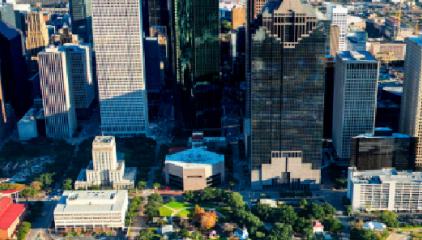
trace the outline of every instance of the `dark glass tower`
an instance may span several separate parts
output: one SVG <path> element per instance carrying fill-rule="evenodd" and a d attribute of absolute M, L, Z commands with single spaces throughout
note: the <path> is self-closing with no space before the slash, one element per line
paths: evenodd
<path fill-rule="evenodd" d="M 12 107 L 18 119 L 25 114 L 32 104 L 32 93 L 31 91 L 32 87 L 31 83 L 28 79 L 28 76 L 25 59 L 23 55 L 23 48 L 21 38 L 21 33 L 17 30 L 0 21 L 0 94 L 3 96 L 0 96 L 0 113 L 3 113 L 3 120 L 6 121 L 8 117 L 4 114 L 6 109 L 5 104 L 10 104 Z"/>
<path fill-rule="evenodd" d="M 72 33 L 77 34 L 86 42 L 92 42 L 92 19 L 91 4 L 91 0 L 70 0 L 69 3 L 70 14 L 72 23 Z"/>
<path fill-rule="evenodd" d="M 210 114 L 210 112 L 219 108 L 220 104 L 215 84 L 219 79 L 220 66 L 219 29 L 219 0 L 175 0 L 173 4 L 174 12 L 175 45 L 176 57 L 176 69 L 177 85 L 180 90 L 179 100 L 177 105 L 179 105 L 179 113 L 182 113 L 179 119 L 186 128 L 217 127 L 209 125 L 220 121 L 211 120 L 204 116 L 216 114 Z"/>
<path fill-rule="evenodd" d="M 263 164 L 271 163 L 272 151 L 302 151 L 303 163 L 312 163 L 312 169 L 317 170 L 321 167 L 323 128 L 325 77 L 325 60 L 329 22 L 323 18 L 317 10 L 296 0 L 285 0 L 281 3 L 269 2 L 263 10 L 262 19 L 256 30 L 252 33 L 251 42 L 250 104 L 251 120 L 251 182 L 253 188 L 260 188 L 264 185 L 271 184 L 271 180 L 262 174 L 261 168 Z M 284 170 L 280 169 L 280 173 Z"/>

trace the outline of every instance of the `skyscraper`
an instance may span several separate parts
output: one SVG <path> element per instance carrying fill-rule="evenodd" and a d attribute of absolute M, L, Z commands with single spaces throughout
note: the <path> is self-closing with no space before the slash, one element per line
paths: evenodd
<path fill-rule="evenodd" d="M 421 90 L 422 92 L 422 37 L 411 37 L 406 40 L 406 48 L 405 67 L 404 74 L 405 78 L 403 86 L 403 94 L 401 102 L 400 127 L 401 132 L 417 138 L 416 153 L 415 167 L 422 170 L 422 143 L 421 139 L 422 135 L 422 121 L 421 117 L 422 111 L 421 105 L 422 101 Z"/>
<path fill-rule="evenodd" d="M 43 104 L 46 126 L 46 137 L 62 139 L 71 138 L 77 126 L 77 124 L 73 94 L 72 83 L 70 79 L 68 66 L 66 59 L 66 53 L 56 48 L 52 47 L 46 49 L 38 54 L 39 71 Z"/>
<path fill-rule="evenodd" d="M 101 129 L 104 134 L 126 136 L 139 134 L 147 132 L 148 127 L 148 109 L 145 79 L 145 67 L 144 62 L 141 9 L 140 0 L 129 0 L 125 1 L 117 0 L 92 0 L 92 11 L 94 50 L 95 49 L 101 120 Z"/>
<path fill-rule="evenodd" d="M 86 42 L 91 42 L 92 34 L 92 17 L 91 4 L 91 0 L 69 0 L 69 7 L 72 25 L 72 33 L 77 34 Z"/>
<path fill-rule="evenodd" d="M 338 44 L 337 49 L 340 51 L 346 51 L 347 49 L 347 45 L 346 38 L 348 30 L 347 21 L 348 10 L 347 8 L 340 5 L 333 4 L 329 4 L 327 7 L 327 14 L 328 18 L 332 21 L 332 26 L 338 26 L 339 30 L 338 40 Z"/>
<path fill-rule="evenodd" d="M 23 54 L 23 49 L 21 37 L 21 33 L 17 30 L 10 27 L 1 21 L 0 22 L 0 96 L 0 100 L 2 98 L 0 105 L 0 112 L 2 112 L 4 121 L 8 121 L 8 118 L 5 104 L 10 104 L 18 118 L 24 115 L 26 111 L 30 108 L 32 101 L 31 83 L 28 79 L 28 75 L 26 63 Z"/>
<path fill-rule="evenodd" d="M 333 107 L 333 144 L 339 157 L 345 159 L 349 159 L 351 155 L 351 146 L 352 138 L 360 134 L 374 133 L 378 83 L 379 62 L 367 51 L 354 52 L 348 51 L 338 52 L 335 65 L 335 73 Z"/>
<path fill-rule="evenodd" d="M 177 112 L 183 112 L 183 118 L 181 122 L 190 127 L 212 127 L 207 124 L 213 124 L 219 120 L 206 122 L 207 118 L 202 116 L 209 114 L 211 109 L 219 109 L 220 106 L 218 98 L 214 93 L 216 88 L 213 84 L 219 81 L 220 65 L 219 26 L 219 0 L 174 0 L 174 9 L 175 41 L 177 83 L 181 90 L 182 100 L 179 106 L 182 105 Z"/>
<path fill-rule="evenodd" d="M 91 48 L 87 45 L 69 44 L 65 44 L 59 47 L 59 51 L 64 51 L 66 55 L 66 61 L 68 69 L 69 77 L 72 84 L 72 91 L 74 102 L 75 108 L 77 112 L 78 118 L 83 115 L 85 115 L 87 111 L 91 105 L 94 99 L 94 85 L 92 73 L 92 57 Z"/>
<path fill-rule="evenodd" d="M 27 20 L 26 18 L 27 23 L 26 42 L 26 49 L 34 56 L 44 48 L 48 45 L 49 41 L 48 33 L 45 21 L 41 12 L 31 12 L 27 14 Z"/>
<path fill-rule="evenodd" d="M 282 156 L 302 158 L 304 164 L 310 164 L 319 176 L 322 154 L 324 91 L 325 79 L 324 58 L 326 54 L 327 36 L 329 29 L 329 22 L 315 9 L 308 5 L 304 5 L 298 0 L 285 0 L 281 3 L 267 5 L 263 11 L 262 23 L 252 35 L 251 48 L 250 105 L 251 119 L 251 182 L 253 188 L 261 188 L 265 185 L 270 185 L 274 179 L 286 177 L 281 175 L 269 176 L 263 176 L 263 165 L 271 163 L 273 157 Z M 281 169 L 271 171 L 281 173 Z M 318 176 L 313 179 L 319 183 Z"/>

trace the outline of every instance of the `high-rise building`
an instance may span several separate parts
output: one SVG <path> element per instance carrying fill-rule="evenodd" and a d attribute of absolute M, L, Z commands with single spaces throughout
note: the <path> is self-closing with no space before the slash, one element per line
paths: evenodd
<path fill-rule="evenodd" d="M 59 51 L 64 51 L 66 54 L 66 61 L 68 69 L 70 81 L 72 82 L 72 92 L 75 106 L 78 116 L 88 109 L 91 105 L 93 101 L 95 96 L 94 89 L 94 85 L 92 73 L 92 54 L 90 46 L 81 44 L 65 44 L 59 47 Z"/>
<path fill-rule="evenodd" d="M 122 158 L 122 155 L 117 153 L 115 136 L 96 136 L 92 144 L 92 160 L 86 169 L 82 169 L 75 184 L 75 189 L 86 189 L 93 186 L 106 187 L 111 187 L 114 189 L 127 189 L 134 188 L 134 184 L 136 176 L 136 168 L 125 168 L 125 162 Z"/>
<path fill-rule="evenodd" d="M 403 94 L 401 102 L 400 127 L 400 132 L 416 137 L 418 142 L 416 148 L 416 154 L 415 167 L 419 169 L 422 168 L 422 141 L 420 141 L 422 134 L 422 120 L 420 117 L 422 113 L 421 102 L 422 104 L 422 98 L 421 94 L 422 88 L 421 84 L 422 82 L 422 37 L 411 37 L 406 40 L 406 51 L 404 73 L 405 79 L 403 85 Z"/>
<path fill-rule="evenodd" d="M 52 47 L 46 49 L 38 54 L 39 71 L 43 105 L 46 127 L 46 137 L 64 139 L 72 137 L 77 126 L 75 107 L 73 96 L 72 83 L 70 79 L 69 68 L 66 59 L 66 53 L 56 48 Z"/>
<path fill-rule="evenodd" d="M 348 29 L 347 22 L 348 9 L 347 8 L 340 5 L 333 4 L 329 4 L 327 7 L 327 14 L 328 18 L 333 22 L 331 24 L 339 27 L 338 44 L 338 50 L 341 51 L 346 51 L 347 49 L 347 45 L 346 38 Z"/>
<path fill-rule="evenodd" d="M 72 33 L 77 34 L 86 42 L 92 42 L 92 17 L 91 4 L 91 0 L 69 0 L 69 7 L 72 26 Z"/>
<path fill-rule="evenodd" d="M 246 7 L 241 5 L 237 5 L 232 8 L 232 29 L 236 29 L 242 26 L 245 26 L 246 22 Z"/>
<path fill-rule="evenodd" d="M 335 73 L 333 107 L 333 144 L 336 150 L 338 157 L 347 159 L 350 158 L 352 137 L 365 133 L 373 133 L 375 125 L 376 104 L 377 96 L 377 86 L 379 75 L 379 63 L 369 52 L 363 51 L 359 52 L 343 51 L 337 55 L 335 66 Z"/>
<path fill-rule="evenodd" d="M 167 1 L 165 0 L 149 0 L 147 1 L 148 9 L 148 22 L 149 27 L 160 26 L 166 26 L 168 23 L 168 18 Z"/>
<path fill-rule="evenodd" d="M 206 121 L 217 115 L 214 111 L 220 108 L 217 90 L 214 84 L 219 81 L 220 65 L 219 24 L 219 0 L 175 0 L 174 5 L 175 42 L 176 60 L 176 69 L 177 83 L 181 90 L 181 99 L 177 113 L 182 113 L 182 118 L 180 121 L 187 127 L 219 127 L 211 125 L 219 122 L 219 119 L 211 121 Z"/>
<path fill-rule="evenodd" d="M 32 103 L 32 88 L 31 83 L 28 79 L 28 75 L 26 63 L 23 54 L 23 48 L 21 34 L 18 30 L 8 26 L 0 20 L 0 94 L 2 99 L 0 105 L 0 112 L 2 112 L 3 117 L 3 121 L 7 121 L 8 118 L 5 104 L 10 104 L 15 112 L 17 118 L 23 116 L 30 107 Z"/>
<path fill-rule="evenodd" d="M 34 56 L 49 44 L 49 38 L 47 29 L 45 21 L 41 12 L 31 12 L 27 14 L 26 24 L 27 22 L 26 43 L 26 48 L 30 53 L 30 54 Z"/>
<path fill-rule="evenodd" d="M 352 138 L 351 165 L 356 167 L 359 170 L 378 170 L 384 168 L 391 168 L 393 167 L 399 170 L 410 170 L 414 168 L 415 147 L 416 139 L 408 135 L 399 133 L 394 133 L 390 128 L 376 128 L 374 134 L 370 133 L 362 134 Z"/>
<path fill-rule="evenodd" d="M 115 0 L 103 1 L 105 0 L 92 0 L 93 35 L 97 74 L 101 120 L 101 129 L 104 134 L 111 135 L 127 136 L 145 133 L 148 128 L 148 109 L 145 79 L 145 69 L 143 49 L 143 38 L 141 10 L 140 0 L 129 0 L 125 1 Z"/>
<path fill-rule="evenodd" d="M 302 4 L 299 0 L 284 0 L 283 2 L 266 7 L 262 15 L 262 23 L 252 35 L 251 50 L 250 102 L 251 122 L 251 182 L 253 188 L 261 188 L 265 185 L 271 185 L 272 179 L 281 178 L 282 169 L 272 172 L 280 175 L 269 177 L 262 174 L 264 164 L 270 164 L 273 152 L 282 152 L 286 156 L 299 155 L 304 164 L 311 164 L 311 168 L 319 173 L 321 165 L 322 151 L 324 99 L 325 73 L 325 58 L 329 23 L 322 14 L 311 6 Z M 320 182 L 319 177 L 314 177 L 313 181 Z"/>
<path fill-rule="evenodd" d="M 25 24 L 25 17 L 23 13 L 14 9 L 14 5 L 12 4 L 5 3 L 1 4 L 0 2 L 0 20 L 10 26 L 20 30 L 20 31 L 24 31 L 26 27 Z"/>

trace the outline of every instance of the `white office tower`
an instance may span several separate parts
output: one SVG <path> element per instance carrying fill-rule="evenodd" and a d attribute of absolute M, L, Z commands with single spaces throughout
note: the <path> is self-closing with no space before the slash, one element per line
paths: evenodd
<path fill-rule="evenodd" d="M 400 129 L 401 132 L 418 138 L 416 149 L 416 157 L 415 164 L 416 168 L 421 169 L 422 167 L 422 142 L 420 138 L 422 135 L 422 105 L 422 88 L 421 84 L 422 78 L 422 37 L 411 37 L 406 40 L 405 68 L 404 73 L 405 79 L 403 85 L 403 94 L 401 102 Z"/>
<path fill-rule="evenodd" d="M 71 44 L 67 43 L 60 47 L 60 51 L 64 51 L 66 54 L 66 58 L 69 69 L 70 78 L 72 82 L 73 92 L 74 101 L 76 109 L 88 109 L 93 101 L 94 99 L 94 85 L 92 73 L 92 66 L 91 49 L 88 45 L 78 44 Z"/>
<path fill-rule="evenodd" d="M 141 0 L 92 0 L 93 41 L 96 59 L 101 121 L 101 129 L 103 133 L 107 135 L 129 136 L 147 132 L 148 126 L 148 109 L 145 80 L 145 68 L 143 52 L 143 46 L 141 6 Z"/>
<path fill-rule="evenodd" d="M 103 187 L 111 187 L 114 189 L 129 189 L 134 187 L 134 183 L 136 176 L 136 168 L 125 168 L 125 164 L 124 160 L 118 159 L 119 155 L 117 154 L 115 137 L 110 136 L 97 136 L 92 143 L 92 160 L 86 169 L 82 169 L 75 184 L 75 189 L 86 189 L 94 186 Z"/>
<path fill-rule="evenodd" d="M 379 75 L 379 63 L 369 52 L 365 51 L 353 52 L 355 51 L 344 51 L 338 53 L 336 60 L 335 67 L 334 95 L 333 100 L 333 144 L 336 150 L 337 154 L 340 158 L 350 158 L 351 154 L 351 146 L 352 138 L 360 134 L 374 132 L 377 94 L 377 86 Z"/>
<path fill-rule="evenodd" d="M 338 51 L 346 51 L 347 49 L 347 45 L 346 38 L 348 30 L 347 21 L 348 10 L 347 8 L 340 5 L 329 3 L 327 6 L 327 14 L 328 18 L 332 21 L 331 24 L 332 26 L 336 26 L 339 28 L 338 45 L 337 47 Z"/>
<path fill-rule="evenodd" d="M 65 52 L 61 51 L 58 48 L 52 47 L 46 49 L 38 54 L 39 71 L 43 105 L 46 127 L 46 136 L 52 138 L 59 138 L 63 139 L 67 138 L 71 138 L 77 126 L 76 116 L 72 92 L 72 85 L 69 76 L 69 72 L 66 60 Z"/>

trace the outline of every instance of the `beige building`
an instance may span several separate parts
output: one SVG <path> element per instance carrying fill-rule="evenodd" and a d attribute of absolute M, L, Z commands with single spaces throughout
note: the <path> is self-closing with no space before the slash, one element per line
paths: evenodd
<path fill-rule="evenodd" d="M 406 49 L 406 44 L 401 42 L 390 42 L 370 41 L 367 43 L 368 47 L 367 48 L 369 52 L 373 55 L 379 60 L 383 62 L 399 61 L 403 61 L 405 57 Z"/>
<path fill-rule="evenodd" d="M 44 18 L 42 12 L 31 12 L 27 14 L 26 21 L 27 26 L 26 39 L 26 49 L 33 55 L 37 54 L 41 50 L 49 44 L 48 32 Z"/>
<path fill-rule="evenodd" d="M 245 26 L 246 22 L 246 7 L 239 5 L 235 6 L 234 6 L 232 10 L 232 29 L 237 29 L 238 27 Z"/>
<path fill-rule="evenodd" d="M 304 163 L 302 160 L 302 151 L 293 151 L 289 152 L 283 151 L 273 151 L 271 154 L 271 163 L 261 165 L 260 176 L 254 176 L 259 178 L 263 185 L 269 186 L 274 185 L 275 182 L 280 184 L 293 183 L 307 183 L 311 184 L 320 182 L 321 174 L 320 170 L 312 169 L 312 163 Z"/>
<path fill-rule="evenodd" d="M 75 181 L 75 189 L 86 189 L 93 186 L 107 187 L 111 187 L 114 189 L 127 189 L 134 188 L 134 184 L 136 177 L 136 168 L 125 168 L 125 161 L 118 159 L 118 155 L 116 149 L 116 142 L 114 137 L 110 136 L 97 136 L 94 140 L 92 146 L 92 159 L 87 168 L 82 170 L 79 175 L 77 181 Z"/>
<path fill-rule="evenodd" d="M 202 147 L 193 148 L 172 154 L 166 156 L 164 171 L 166 183 L 171 186 L 182 189 L 185 191 L 194 190 L 200 190 L 210 186 L 215 186 L 224 182 L 225 176 L 224 155 L 209 151 Z"/>

